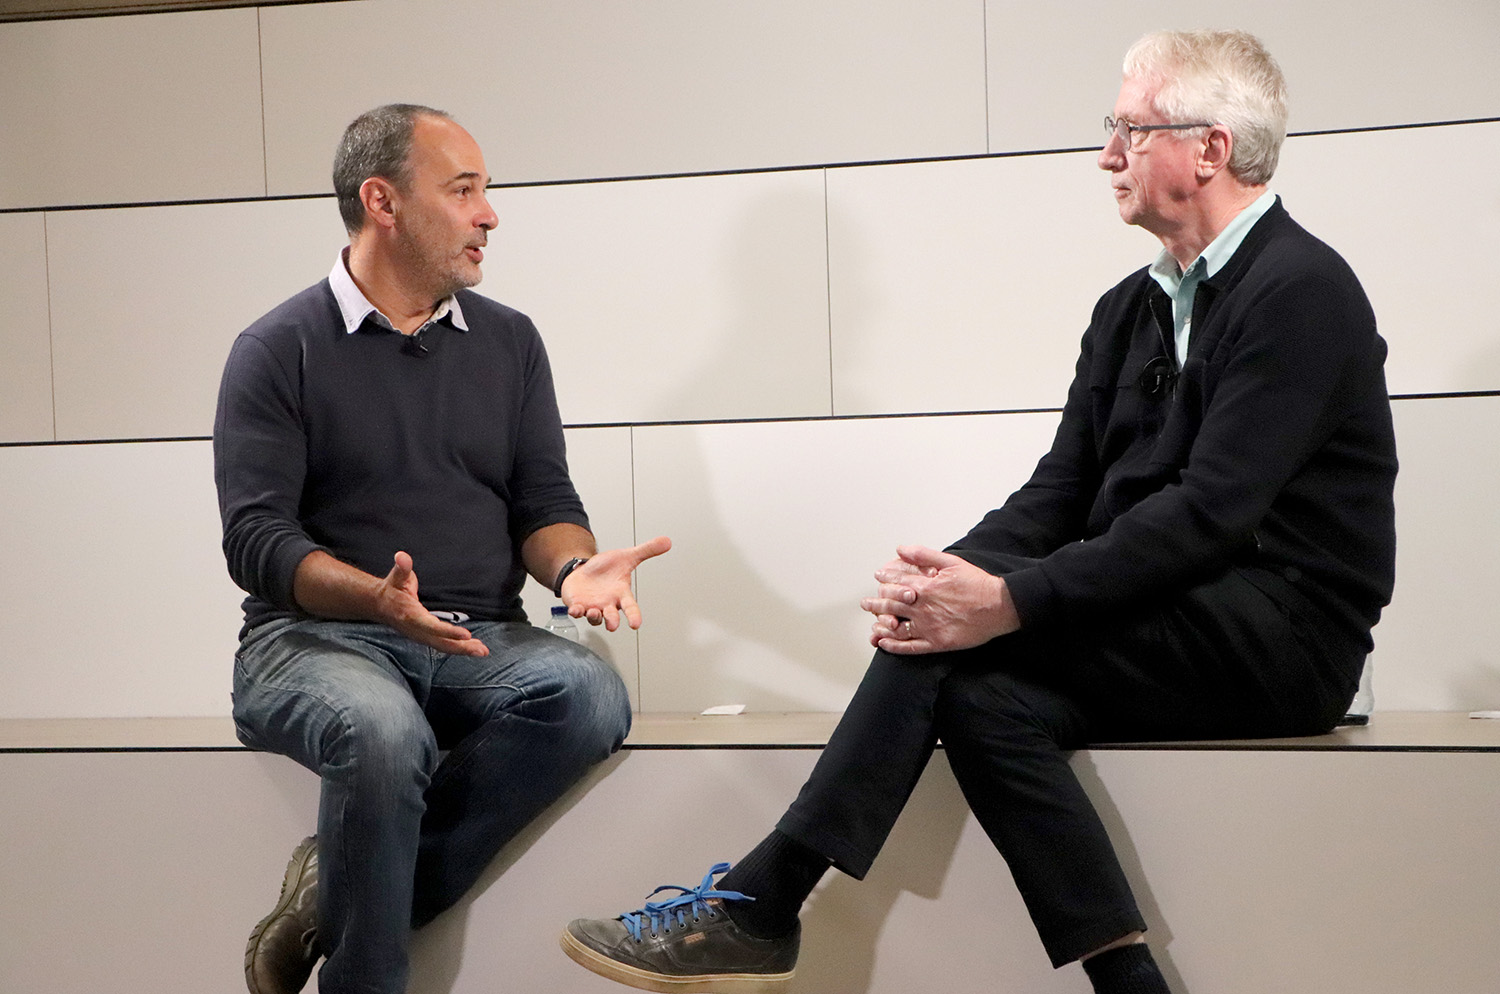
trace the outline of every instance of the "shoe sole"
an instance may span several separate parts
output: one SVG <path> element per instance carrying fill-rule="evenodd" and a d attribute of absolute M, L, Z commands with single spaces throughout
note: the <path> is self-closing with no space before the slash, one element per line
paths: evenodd
<path fill-rule="evenodd" d="M 666 994 L 779 994 L 793 978 L 794 971 L 775 974 L 735 973 L 674 976 L 655 973 L 620 963 L 605 956 L 576 939 L 569 931 L 563 931 L 560 941 L 562 949 L 574 962 L 603 977 L 634 988 Z"/>
<path fill-rule="evenodd" d="M 264 994 L 254 976 L 252 969 L 266 927 L 284 913 L 300 886 L 307 869 L 308 856 L 315 843 L 315 837 L 305 840 L 296 847 L 286 869 L 278 902 L 274 909 L 254 926 L 247 943 L 244 966 L 246 983 L 250 994 Z"/>

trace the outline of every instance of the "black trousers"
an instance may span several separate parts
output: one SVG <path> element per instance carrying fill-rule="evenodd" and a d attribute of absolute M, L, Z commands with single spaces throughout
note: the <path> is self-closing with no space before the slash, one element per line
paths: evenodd
<path fill-rule="evenodd" d="M 1105 829 L 1069 765 L 1069 752 L 1091 742 L 1287 736 L 1325 733 L 1337 723 L 1353 696 L 1365 650 L 1332 632 L 1316 608 L 1278 574 L 1233 569 L 1162 604 L 1064 631 L 1018 632 L 964 652 L 899 657 L 879 650 L 804 788 L 776 827 L 856 878 L 865 876 L 940 739 L 970 809 L 1006 861 L 1054 966 L 1064 965 L 1145 925 Z"/>

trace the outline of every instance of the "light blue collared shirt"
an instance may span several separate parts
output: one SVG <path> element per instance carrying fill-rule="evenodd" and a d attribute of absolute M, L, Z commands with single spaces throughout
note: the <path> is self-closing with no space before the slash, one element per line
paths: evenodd
<path fill-rule="evenodd" d="M 399 332 L 390 320 L 368 301 L 353 280 L 347 269 L 347 246 L 340 253 L 329 275 L 330 285 L 340 310 L 347 332 L 353 334 L 372 314 L 376 324 L 389 330 Z M 455 328 L 464 331 L 468 330 L 460 305 L 455 295 L 450 295 L 439 303 L 433 314 L 418 332 L 448 317 Z"/>
<path fill-rule="evenodd" d="M 1237 215 L 1183 272 L 1174 257 L 1164 248 L 1150 268 L 1150 274 L 1173 301 L 1174 343 L 1179 369 L 1186 360 L 1191 329 L 1192 308 L 1198 286 L 1203 280 L 1215 275 L 1234 254 L 1251 228 L 1275 204 L 1276 194 L 1268 191 Z"/>

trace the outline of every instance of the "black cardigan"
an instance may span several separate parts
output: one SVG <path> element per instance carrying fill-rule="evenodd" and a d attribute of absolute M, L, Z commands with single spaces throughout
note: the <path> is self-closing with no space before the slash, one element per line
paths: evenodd
<path fill-rule="evenodd" d="M 1152 394 L 1142 368 L 1156 356 L 1173 369 L 1170 299 L 1143 268 L 1101 297 L 1093 312 L 1053 446 L 1027 483 L 950 549 L 994 573 L 1004 573 L 1024 628 L 1085 622 L 1162 599 L 1232 568 L 1273 573 L 1309 598 L 1351 643 L 1370 649 L 1370 631 L 1393 592 L 1395 543 L 1393 493 L 1397 465 L 1390 407 L 1383 371 L 1386 348 L 1364 290 L 1342 258 L 1292 220 L 1278 199 L 1220 271 L 1199 286 L 1187 359 L 1174 382 Z M 1012 572 L 989 552 L 1034 557 L 1038 563 Z"/>

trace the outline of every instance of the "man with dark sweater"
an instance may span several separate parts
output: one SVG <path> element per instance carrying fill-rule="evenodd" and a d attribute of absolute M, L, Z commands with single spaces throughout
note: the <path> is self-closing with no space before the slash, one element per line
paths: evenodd
<path fill-rule="evenodd" d="M 619 674 L 589 650 L 528 625 L 519 593 L 528 572 L 560 597 L 572 615 L 612 629 L 642 621 L 629 586 L 635 566 L 670 547 L 667 538 L 599 554 L 568 470 L 548 359 L 537 331 L 524 315 L 472 292 L 494 215 L 487 202 L 484 160 L 472 137 L 441 111 L 390 104 L 351 123 L 336 153 L 333 184 L 351 241 L 327 279 L 288 300 L 240 334 L 225 366 L 214 430 L 215 467 L 229 572 L 248 595 L 234 674 L 234 719 L 245 744 L 290 756 L 322 778 L 317 833 L 295 849 L 275 909 L 252 930 L 244 967 L 250 994 L 295 994 L 323 955 L 318 987 L 325 994 L 399 994 L 406 989 L 408 935 L 459 900 L 502 846 L 591 767 L 619 747 L 630 726 L 630 703 Z"/>
<path fill-rule="evenodd" d="M 1397 465 L 1383 366 L 1386 349 L 1361 286 L 1342 258 L 1295 223 L 1267 188 L 1286 129 L 1285 87 L 1278 67 L 1255 38 L 1237 31 L 1148 35 L 1131 50 L 1098 165 L 1108 173 L 1122 219 L 1154 233 L 1164 246 L 1158 261 L 1112 288 L 1096 305 L 1053 445 L 1024 487 L 945 552 L 909 545 L 877 572 L 878 590 L 861 605 L 872 614 L 876 657 L 806 785 L 773 832 L 715 884 L 716 866 L 697 888 L 612 920 L 575 920 L 562 935 L 564 951 L 590 970 L 637 988 L 685 991 L 771 991 L 791 977 L 798 950 L 798 908 L 830 864 L 858 878 L 865 875 L 940 738 L 970 807 L 1007 862 L 1054 967 L 1079 960 L 1099 994 L 1159 994 L 1168 990 L 1142 935 L 1146 927 L 1100 820 L 1068 764 L 1068 751 L 1095 741 L 1303 735 L 1329 731 L 1346 711 L 1394 579 L 1393 488 Z"/>

